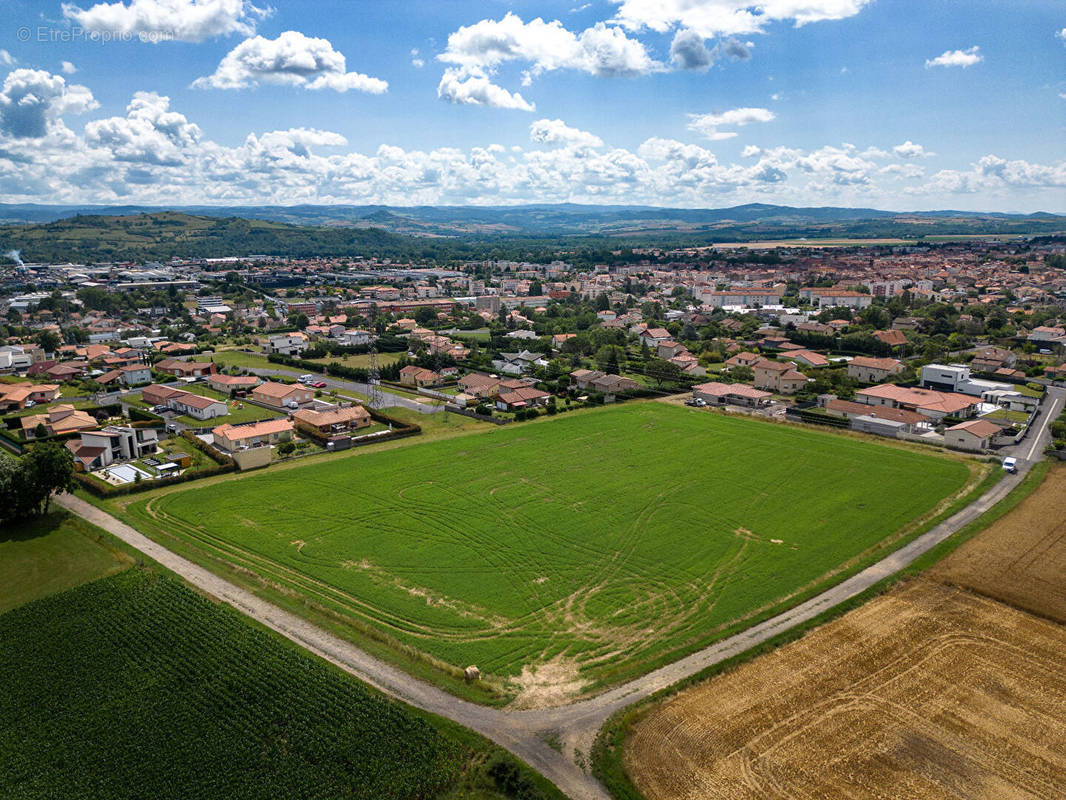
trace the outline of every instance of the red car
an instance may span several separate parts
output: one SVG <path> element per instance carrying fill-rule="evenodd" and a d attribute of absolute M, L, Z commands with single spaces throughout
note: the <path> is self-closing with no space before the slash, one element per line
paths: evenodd
<path fill-rule="evenodd" d="M 323 381 L 316 381 L 310 384 L 314 388 L 318 389 L 322 389 L 327 387 L 327 383 Z"/>

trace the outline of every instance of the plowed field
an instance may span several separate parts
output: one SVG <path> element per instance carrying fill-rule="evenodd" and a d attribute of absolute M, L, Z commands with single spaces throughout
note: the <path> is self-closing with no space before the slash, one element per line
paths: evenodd
<path fill-rule="evenodd" d="M 923 578 L 873 601 L 796 642 L 688 691 L 650 710 L 634 725 L 625 747 L 627 772 L 649 800 L 700 800 L 714 798 L 1066 798 L 1066 628 L 982 596 Z"/>

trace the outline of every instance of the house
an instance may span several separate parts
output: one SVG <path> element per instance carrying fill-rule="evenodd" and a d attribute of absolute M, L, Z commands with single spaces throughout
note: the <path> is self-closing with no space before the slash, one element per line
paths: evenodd
<path fill-rule="evenodd" d="M 348 329 L 342 331 L 334 337 L 345 346 L 366 346 L 371 344 L 376 338 L 370 331 L 358 329 Z"/>
<path fill-rule="evenodd" d="M 204 377 L 217 373 L 217 366 L 212 362 L 204 362 L 184 361 L 177 359 L 168 358 L 155 363 L 154 368 L 160 372 L 182 378 L 193 377 Z"/>
<path fill-rule="evenodd" d="M 540 353 L 524 350 L 517 353 L 500 352 L 498 358 L 493 361 L 493 365 L 498 371 L 513 375 L 520 375 L 531 371 L 535 367 L 543 367 L 549 365 Z"/>
<path fill-rule="evenodd" d="M 872 337 L 892 348 L 900 347 L 907 344 L 908 340 L 902 330 L 893 329 L 891 330 L 881 330 L 872 332 Z"/>
<path fill-rule="evenodd" d="M 705 368 L 700 365 L 697 357 L 686 351 L 685 351 L 667 360 L 676 365 L 677 365 L 684 375 L 695 376 L 702 376 L 706 374 Z"/>
<path fill-rule="evenodd" d="M 312 402 L 314 395 L 314 390 L 301 384 L 286 384 L 274 382 L 266 382 L 252 389 L 251 399 L 269 407 L 279 410 L 295 409 L 300 405 Z"/>
<path fill-rule="evenodd" d="M 1008 383 L 999 383 L 991 381 L 972 378 L 970 366 L 962 364 L 930 364 L 922 367 L 920 374 L 920 383 L 922 387 L 940 389 L 980 397 L 988 392 L 997 391 L 1012 391 L 1012 385 Z"/>
<path fill-rule="evenodd" d="M 311 429 L 320 435 L 327 436 L 342 433 L 370 425 L 372 421 L 371 417 L 367 409 L 360 405 L 354 405 L 349 407 L 328 409 L 324 411 L 316 411 L 308 409 L 297 410 L 293 415 L 293 420 L 297 427 Z"/>
<path fill-rule="evenodd" d="M 912 432 L 917 428 L 927 426 L 929 422 L 928 418 L 918 412 L 884 406 L 876 406 L 839 399 L 833 395 L 826 395 L 822 405 L 828 413 L 838 416 L 845 417 L 853 421 L 860 418 L 867 418 L 891 422 L 900 426 L 906 432 Z"/>
<path fill-rule="evenodd" d="M 400 371 L 400 383 L 408 386 L 423 387 L 432 386 L 440 383 L 442 379 L 439 374 L 431 370 L 411 365 L 403 367 Z"/>
<path fill-rule="evenodd" d="M 172 395 L 165 404 L 178 413 L 192 417 L 199 420 L 205 420 L 227 415 L 228 409 L 225 401 L 203 396 L 189 392 L 179 391 L 176 395 Z"/>
<path fill-rule="evenodd" d="M 10 345 L 0 347 L 0 373 L 8 373 L 25 371 L 35 363 L 40 363 L 43 359 L 43 351 L 38 348 L 31 348 L 40 352 L 41 358 L 36 361 L 30 347 Z"/>
<path fill-rule="evenodd" d="M 857 390 L 855 396 L 856 401 L 863 404 L 885 406 L 918 412 L 935 421 L 947 416 L 966 418 L 973 416 L 979 400 L 960 394 L 943 392 L 922 388 L 904 387 L 892 384 L 883 384 L 865 389 Z"/>
<path fill-rule="evenodd" d="M 981 452 L 990 448 L 994 437 L 1002 431 L 1001 426 L 983 419 L 968 420 L 948 428 L 944 431 L 944 442 L 946 447 L 974 452 Z"/>
<path fill-rule="evenodd" d="M 242 449 L 275 444 L 279 442 L 291 440 L 294 426 L 289 419 L 274 419 L 239 425 L 225 424 L 212 429 L 213 441 L 216 447 L 231 452 Z"/>
<path fill-rule="evenodd" d="M 0 384 L 0 411 L 19 410 L 26 408 L 29 401 L 35 404 L 51 402 L 59 398 L 61 390 L 58 384 L 35 384 L 26 382 L 13 384 Z"/>
<path fill-rule="evenodd" d="M 1063 327 L 1049 326 L 1039 326 L 1033 328 L 1027 338 L 1031 342 L 1063 342 L 1066 338 L 1066 331 Z"/>
<path fill-rule="evenodd" d="M 207 377 L 207 384 L 213 389 L 227 395 L 234 391 L 250 391 L 263 382 L 261 378 L 253 375 L 243 376 L 234 376 L 218 374 Z"/>
<path fill-rule="evenodd" d="M 183 392 L 180 390 L 157 384 L 153 384 L 142 389 L 141 396 L 144 402 L 153 406 L 165 406 L 170 397 L 175 396 Z"/>
<path fill-rule="evenodd" d="M 476 398 L 486 398 L 491 397 L 498 393 L 498 389 L 500 385 L 500 379 L 491 376 L 479 373 L 471 373 L 458 379 L 458 383 L 464 393 Z"/>
<path fill-rule="evenodd" d="M 904 366 L 900 361 L 890 358 L 875 358 L 863 356 L 856 356 L 848 363 L 847 375 L 863 383 L 884 383 L 890 376 L 898 374 L 903 371 Z"/>
<path fill-rule="evenodd" d="M 133 365 L 122 366 L 117 370 L 120 374 L 120 382 L 126 386 L 136 386 L 151 383 L 152 379 L 151 370 L 149 366 L 142 364 L 131 364 Z"/>
<path fill-rule="evenodd" d="M 116 461 L 140 458 L 147 454 L 156 452 L 158 444 L 158 432 L 152 428 L 136 428 L 120 426 L 109 426 L 100 430 L 82 432 L 79 440 L 67 440 L 66 447 L 74 453 L 76 470 L 87 471 L 107 466 Z"/>
<path fill-rule="evenodd" d="M 811 367 L 824 367 L 829 365 L 828 359 L 823 355 L 810 350 L 798 350 L 790 351 L 785 354 L 784 358 L 791 361 Z"/>
<path fill-rule="evenodd" d="M 651 347 L 655 347 L 660 343 L 672 340 L 672 335 L 665 328 L 650 328 L 643 331 L 640 335 L 641 344 L 645 344 Z"/>
<path fill-rule="evenodd" d="M 552 347 L 557 350 L 561 349 L 562 345 L 568 340 L 576 336 L 576 333 L 564 333 L 560 334 L 552 334 Z"/>
<path fill-rule="evenodd" d="M 794 369 L 793 365 L 787 362 L 780 362 L 763 359 L 752 365 L 754 376 L 754 385 L 758 388 L 781 394 L 792 394 L 803 388 L 809 380 L 806 376 Z"/>
<path fill-rule="evenodd" d="M 1002 368 L 1013 368 L 1018 358 L 1012 351 L 1002 348 L 992 346 L 977 349 L 970 366 L 974 371 L 983 372 L 995 372 Z"/>
<path fill-rule="evenodd" d="M 528 386 L 504 391 L 494 397 L 497 409 L 504 411 L 514 411 L 530 407 L 546 405 L 551 395 L 541 390 Z"/>
<path fill-rule="evenodd" d="M 736 367 L 751 367 L 756 363 L 762 359 L 762 356 L 746 351 L 736 353 L 736 354 L 727 359 L 725 363 L 727 367 L 731 368 Z"/>
<path fill-rule="evenodd" d="M 893 320 L 892 329 L 902 331 L 906 330 L 919 331 L 922 320 L 920 318 L 912 317 L 899 317 Z"/>
<path fill-rule="evenodd" d="M 72 405 L 64 404 L 51 407 L 41 414 L 27 415 L 20 418 L 21 427 L 24 438 L 31 439 L 35 437 L 37 425 L 43 425 L 48 435 L 60 435 L 95 428 L 99 425 L 96 418 L 84 411 L 75 409 Z"/>
<path fill-rule="evenodd" d="M 299 356 L 308 346 L 308 337 L 303 333 L 297 332 L 270 335 L 263 347 L 264 352 L 292 356 Z"/>
<path fill-rule="evenodd" d="M 763 407 L 770 404 L 772 396 L 770 392 L 760 390 L 742 383 L 730 384 L 715 381 L 693 386 L 693 398 L 715 405 L 734 405 L 755 408 Z"/>
<path fill-rule="evenodd" d="M 668 339 L 667 341 L 659 342 L 657 346 L 656 354 L 658 358 L 667 360 L 687 351 L 686 347 L 682 344 Z"/>

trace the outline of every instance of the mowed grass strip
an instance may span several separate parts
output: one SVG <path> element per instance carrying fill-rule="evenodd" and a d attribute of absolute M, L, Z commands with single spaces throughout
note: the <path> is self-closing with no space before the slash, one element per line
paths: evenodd
<path fill-rule="evenodd" d="M 166 494 L 128 507 L 147 531 L 155 524 L 388 633 L 399 640 L 455 665 L 474 663 L 495 676 L 516 676 L 527 666 L 562 660 L 589 681 L 705 643 L 733 623 L 779 603 L 871 549 L 964 485 L 970 472 L 963 462 L 831 434 L 651 403 L 617 407 L 320 464 Z"/>

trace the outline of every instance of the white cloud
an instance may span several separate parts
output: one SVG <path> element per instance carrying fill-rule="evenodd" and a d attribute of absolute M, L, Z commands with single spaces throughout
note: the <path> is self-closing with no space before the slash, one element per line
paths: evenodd
<path fill-rule="evenodd" d="M 984 60 L 982 55 L 979 52 L 979 46 L 974 46 L 966 50 L 950 50 L 945 52 L 933 59 L 926 60 L 925 64 L 926 68 L 935 67 L 959 67 L 966 68 Z"/>
<path fill-rule="evenodd" d="M 560 21 L 545 22 L 541 17 L 525 22 L 514 13 L 509 12 L 499 20 L 484 19 L 471 25 L 461 27 L 449 36 L 446 50 L 436 57 L 446 63 L 457 65 L 460 70 L 449 76 L 447 70 L 441 82 L 442 86 L 455 84 L 457 74 L 467 80 L 474 78 L 478 87 L 487 83 L 495 89 L 510 95 L 509 107 L 515 107 L 513 98 L 518 97 L 490 83 L 487 78 L 504 62 L 523 62 L 529 65 L 523 74 L 523 85 L 529 85 L 534 78 L 545 72 L 563 69 L 577 70 L 599 77 L 620 77 L 640 75 L 662 69 L 662 65 L 652 59 L 640 41 L 629 38 L 621 28 L 606 25 L 601 22 L 577 34 L 567 30 Z M 452 94 L 438 90 L 439 96 L 448 98 Z"/>
<path fill-rule="evenodd" d="M 1060 99 L 1066 100 L 1066 92 L 1061 92 L 1057 94 Z"/>
<path fill-rule="evenodd" d="M 152 92 L 137 92 L 127 107 L 125 117 L 115 117 L 89 122 L 85 127 L 86 140 L 90 145 L 108 148 L 116 160 L 137 163 L 174 166 L 184 162 L 188 150 L 199 141 L 201 134 L 200 128 L 187 120 L 185 116 L 169 109 L 169 98 Z"/>
<path fill-rule="evenodd" d="M 670 51 L 672 61 L 679 69 L 704 71 L 710 67 L 714 61 L 713 55 L 706 45 L 703 36 L 692 30 L 685 29 L 677 31 L 673 38 Z"/>
<path fill-rule="evenodd" d="M 97 108 L 98 104 L 87 86 L 67 84 L 64 78 L 42 70 L 16 69 L 7 75 L 0 91 L 0 132 L 15 138 L 42 138 L 63 124 L 59 118 L 63 114 L 79 114 Z"/>
<path fill-rule="evenodd" d="M 339 133 L 311 128 L 301 127 L 267 132 L 258 137 L 251 133 L 245 142 L 248 149 L 257 149 L 268 152 L 285 151 L 299 157 L 307 157 L 311 155 L 310 147 L 341 147 L 347 145 L 347 139 Z"/>
<path fill-rule="evenodd" d="M 352 90 L 378 94 L 385 92 L 389 86 L 386 81 L 359 73 L 346 71 L 346 59 L 327 39 L 309 37 L 297 31 L 285 31 L 274 40 L 256 36 L 240 43 L 221 60 L 214 74 L 196 79 L 191 86 L 197 88 L 236 89 L 266 84 L 290 85 L 314 90 L 331 89 L 340 92 Z"/>
<path fill-rule="evenodd" d="M 566 146 L 599 148 L 603 146 L 603 140 L 594 134 L 567 125 L 560 119 L 542 119 L 530 124 L 530 137 L 532 141 L 540 143 L 562 144 Z"/>
<path fill-rule="evenodd" d="M 127 4 L 122 2 L 98 3 L 86 9 L 65 2 L 62 7 L 63 14 L 85 30 L 97 33 L 107 33 L 117 38 L 133 37 L 152 42 L 175 40 L 194 42 L 235 33 L 247 36 L 254 33 L 256 21 L 272 12 L 268 9 L 259 9 L 246 0 L 132 0 Z"/>
<path fill-rule="evenodd" d="M 776 22 L 791 22 L 797 27 L 814 22 L 843 19 L 857 14 L 873 0 L 763 0 L 757 3 L 750 0 L 612 0 L 620 5 L 614 20 L 634 31 L 644 28 L 665 32 L 676 27 L 691 29 L 706 38 L 724 35 L 737 35 L 763 32 L 768 24 Z"/>
<path fill-rule="evenodd" d="M 1058 32 L 1057 31 L 1056 36 L 1066 42 L 1066 26 Z"/>
<path fill-rule="evenodd" d="M 754 123 L 762 123 L 769 122 L 776 118 L 775 114 L 767 109 L 762 108 L 744 107 L 717 114 L 690 114 L 690 121 L 687 128 L 713 141 L 732 138 L 738 135 L 736 131 L 720 131 L 720 127 L 739 127 Z"/>
<path fill-rule="evenodd" d="M 521 110 L 531 112 L 535 110 L 535 105 L 525 100 L 519 92 L 513 93 L 493 83 L 483 71 L 474 67 L 464 68 L 450 68 L 445 69 L 438 87 L 438 98 L 461 105 L 482 105 L 499 108 Z"/>
<path fill-rule="evenodd" d="M 903 143 L 892 148 L 893 153 L 898 157 L 908 159 L 922 157 L 930 157 L 935 154 L 926 151 L 922 145 L 913 143 L 909 139 Z"/>
<path fill-rule="evenodd" d="M 0 49 L 0 66 L 5 66 L 7 67 L 15 65 L 17 61 L 6 49 Z"/>
<path fill-rule="evenodd" d="M 72 63 L 68 61 L 61 61 L 61 69 L 64 74 L 73 74 L 77 72 L 77 67 Z"/>

